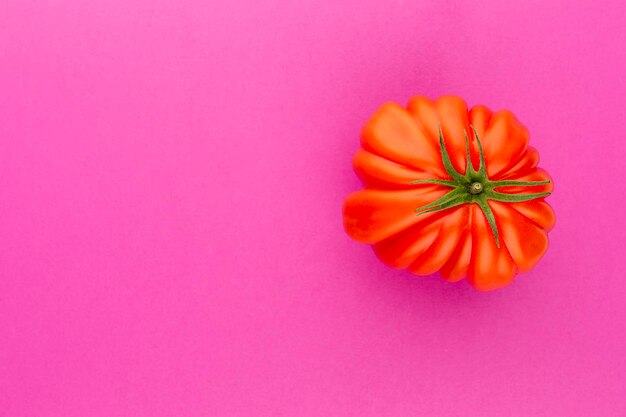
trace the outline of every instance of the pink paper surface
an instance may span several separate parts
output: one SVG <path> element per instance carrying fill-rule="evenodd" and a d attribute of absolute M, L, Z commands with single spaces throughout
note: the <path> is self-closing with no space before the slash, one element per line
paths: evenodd
<path fill-rule="evenodd" d="M 138 0 L 132 1 L 2 0 L 0 8 L 0 417 L 168 416 L 626 416 L 626 219 L 625 215 L 626 91 L 626 7 L 622 1 L 355 1 Z M 531 130 L 531 144 L 540 150 L 543 166 L 555 178 L 556 192 L 548 199 L 558 213 L 549 251 L 539 265 L 504 290 L 478 294 L 467 283 L 449 284 L 436 277 L 418 277 L 382 266 L 368 247 L 351 241 L 343 232 L 340 206 L 346 194 L 361 187 L 350 166 L 362 123 L 384 101 L 404 102 L 417 92 L 434 97 L 450 92 L 465 97 L 469 103 L 511 109 Z"/>

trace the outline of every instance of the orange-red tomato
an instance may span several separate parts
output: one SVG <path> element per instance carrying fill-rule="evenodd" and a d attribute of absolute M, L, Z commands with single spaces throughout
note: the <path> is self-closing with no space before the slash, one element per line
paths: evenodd
<path fill-rule="evenodd" d="M 385 104 L 371 117 L 362 130 L 361 145 L 353 160 L 354 169 L 367 188 L 348 195 L 343 207 L 344 227 L 349 236 L 360 242 L 371 244 L 378 257 L 387 265 L 421 275 L 438 272 L 447 281 L 457 281 L 466 277 L 474 287 L 480 290 L 492 290 L 509 284 L 517 272 L 530 271 L 546 251 L 548 246 L 547 232 L 555 225 L 555 213 L 543 199 L 552 191 L 553 183 L 547 172 L 537 167 L 539 156 L 535 149 L 528 146 L 530 132 L 507 110 L 493 112 L 480 104 L 468 111 L 466 103 L 457 96 L 445 96 L 435 100 L 420 96 L 411 98 L 406 108 L 394 103 Z"/>

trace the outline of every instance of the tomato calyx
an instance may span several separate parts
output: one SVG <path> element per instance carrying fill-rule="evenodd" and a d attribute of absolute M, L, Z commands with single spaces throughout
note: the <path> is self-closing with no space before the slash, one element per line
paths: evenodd
<path fill-rule="evenodd" d="M 488 178 L 482 145 L 475 128 L 472 126 L 479 150 L 479 168 L 475 171 L 471 159 L 468 133 L 465 130 L 466 174 L 459 173 L 453 166 L 445 145 L 441 126 L 439 126 L 439 138 L 440 152 L 445 170 L 451 179 L 447 180 L 437 179 L 424 179 L 413 181 L 409 184 L 434 184 L 452 188 L 451 190 L 435 201 L 415 209 L 417 215 L 445 210 L 464 204 L 476 204 L 480 207 L 492 230 L 497 247 L 500 248 L 498 227 L 492 210 L 487 201 L 490 200 L 502 202 L 521 202 L 541 198 L 552 194 L 548 192 L 522 194 L 510 194 L 494 191 L 499 187 L 507 186 L 530 187 L 549 184 L 550 180 L 538 181 L 526 181 L 508 180 L 492 181 Z"/>

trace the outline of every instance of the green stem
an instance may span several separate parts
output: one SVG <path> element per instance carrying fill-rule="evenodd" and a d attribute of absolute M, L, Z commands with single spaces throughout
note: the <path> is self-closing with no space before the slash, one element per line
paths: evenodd
<path fill-rule="evenodd" d="M 475 128 L 471 126 L 476 139 L 479 155 L 479 168 L 477 172 L 472 165 L 471 159 L 470 142 L 467 131 L 464 131 L 465 138 L 466 168 L 464 176 L 454 168 L 449 154 L 445 146 L 441 125 L 439 123 L 439 141 L 441 157 L 446 173 L 453 179 L 449 180 L 435 179 L 419 179 L 411 182 L 412 185 L 421 184 L 433 184 L 453 188 L 443 196 L 432 202 L 415 209 L 417 215 L 441 211 L 465 204 L 473 203 L 479 206 L 491 228 L 495 239 L 496 246 L 500 248 L 498 225 L 494 214 L 488 203 L 489 200 L 508 203 L 528 201 L 546 197 L 552 193 L 547 192 L 524 194 L 513 194 L 498 192 L 494 188 L 511 186 L 522 187 L 535 187 L 550 184 L 550 180 L 534 181 L 503 180 L 497 181 L 490 181 L 487 174 L 486 165 L 483 148 Z"/>

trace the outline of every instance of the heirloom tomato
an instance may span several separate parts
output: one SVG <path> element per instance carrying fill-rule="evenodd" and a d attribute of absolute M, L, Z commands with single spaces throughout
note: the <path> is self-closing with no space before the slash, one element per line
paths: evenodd
<path fill-rule="evenodd" d="M 464 100 L 455 96 L 445 96 L 435 100 L 422 96 L 412 97 L 406 107 L 393 103 L 383 104 L 367 122 L 362 130 L 361 144 L 352 161 L 355 171 L 365 185 L 365 189 L 349 194 L 343 206 L 344 229 L 354 240 L 372 245 L 377 256 L 387 265 L 419 275 L 428 275 L 437 272 L 447 281 L 457 281 L 466 277 L 477 290 L 492 290 L 509 284 L 517 273 L 530 271 L 549 247 L 547 233 L 555 224 L 555 213 L 544 200 L 553 190 L 553 182 L 547 172 L 537 167 L 539 156 L 536 150 L 529 146 L 529 132 L 509 110 L 493 111 L 479 104 L 469 110 Z"/>

